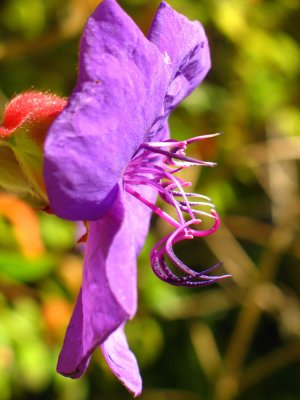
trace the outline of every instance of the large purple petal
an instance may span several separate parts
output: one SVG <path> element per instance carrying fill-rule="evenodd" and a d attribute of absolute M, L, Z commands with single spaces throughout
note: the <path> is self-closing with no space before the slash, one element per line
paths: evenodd
<path fill-rule="evenodd" d="M 102 351 L 108 364 L 114 373 L 129 390 L 136 396 L 140 395 L 142 388 L 142 381 L 140 375 L 139 368 L 136 359 L 134 355 L 129 348 L 124 331 L 123 325 L 114 332 L 107 339 L 101 346 Z"/>
<path fill-rule="evenodd" d="M 168 88 L 164 104 L 165 112 L 165 117 L 175 108 L 180 101 L 188 95 L 199 85 L 206 75 L 211 66 L 208 42 L 202 25 L 197 21 L 191 21 L 171 8 L 167 3 L 162 2 L 153 21 L 148 37 L 150 41 L 156 45 L 162 53 L 171 70 L 171 82 Z"/>
<path fill-rule="evenodd" d="M 98 7 L 88 20 L 81 40 L 79 74 L 77 85 L 66 108 L 55 121 L 49 131 L 45 146 L 45 179 L 52 209 L 58 215 L 64 218 L 75 220 L 95 220 L 101 217 L 109 206 L 116 194 L 116 184 L 121 178 L 124 169 L 143 140 L 146 134 L 161 113 L 170 72 L 158 48 L 147 40 L 135 24 L 119 6 L 115 0 L 104 0 Z"/>
<path fill-rule="evenodd" d="M 66 333 L 63 347 L 58 362 L 58 370 L 61 374 L 75 378 L 79 377 L 85 370 L 88 364 L 91 354 L 96 347 L 104 342 L 110 334 L 116 330 L 121 324 L 133 316 L 136 310 L 137 297 L 136 278 L 136 252 L 135 233 L 126 216 L 127 211 L 124 195 L 119 189 L 117 196 L 107 213 L 99 221 L 90 223 L 89 234 L 85 254 L 82 290 L 79 294 L 74 312 Z"/>

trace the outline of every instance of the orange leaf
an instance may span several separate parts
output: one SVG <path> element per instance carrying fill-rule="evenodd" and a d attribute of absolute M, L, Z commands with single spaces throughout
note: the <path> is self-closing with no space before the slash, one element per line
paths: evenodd
<path fill-rule="evenodd" d="M 63 335 L 65 331 L 66 326 L 71 315 L 73 307 L 63 299 L 58 297 L 49 297 L 44 303 L 42 309 L 42 313 L 46 324 L 52 334 L 59 336 Z"/>
<path fill-rule="evenodd" d="M 31 258 L 38 257 L 44 252 L 44 248 L 40 233 L 38 217 L 33 209 L 25 203 L 17 198 L 11 195 L 3 193 L 0 193 L 0 214 L 10 221 L 20 248 L 24 256 Z"/>

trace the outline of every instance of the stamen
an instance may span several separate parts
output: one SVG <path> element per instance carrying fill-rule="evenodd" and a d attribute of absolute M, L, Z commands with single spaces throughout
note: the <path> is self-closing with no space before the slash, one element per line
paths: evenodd
<path fill-rule="evenodd" d="M 131 188 L 127 186 L 126 191 L 135 197 L 148 207 L 159 216 L 171 224 L 171 225 L 176 227 L 181 225 L 178 222 L 162 210 L 157 206 L 149 201 L 139 193 L 135 191 Z"/>
<path fill-rule="evenodd" d="M 197 165 L 210 166 L 212 167 L 216 165 L 216 163 L 203 161 L 188 157 L 187 156 L 175 153 L 172 154 L 171 152 L 163 150 L 162 149 L 150 146 L 145 143 L 141 145 L 141 148 L 143 148 L 147 150 L 150 150 L 156 153 L 164 155 L 171 158 L 172 160 L 176 159 L 185 161 L 185 166 L 187 162 L 190 165 Z M 184 164 L 179 164 L 182 165 Z"/>
<path fill-rule="evenodd" d="M 175 254 L 173 247 L 178 242 L 196 237 L 203 237 L 211 234 L 217 230 L 220 224 L 220 219 L 210 198 L 200 194 L 189 192 L 185 192 L 184 188 L 190 187 L 191 183 L 181 179 L 176 174 L 185 168 L 196 165 L 213 167 L 214 163 L 199 160 L 185 156 L 185 150 L 189 144 L 219 135 L 217 132 L 216 134 L 200 136 L 183 141 L 169 140 L 162 142 L 153 142 L 143 143 L 128 166 L 124 174 L 124 186 L 125 190 L 144 204 L 175 228 L 174 232 L 163 238 L 152 250 L 150 255 L 151 265 L 154 273 L 162 280 L 176 286 L 201 286 L 210 284 L 218 280 L 229 277 L 229 275 L 215 276 L 206 275 L 212 270 L 222 264 L 217 264 L 202 272 L 196 272 L 183 263 Z M 177 218 L 173 217 L 139 193 L 136 189 L 140 185 L 152 187 L 157 191 L 161 199 L 173 207 L 176 212 Z M 191 228 L 191 225 L 201 225 L 201 220 L 195 216 L 204 216 L 214 219 L 214 225 L 208 229 L 200 230 Z M 177 276 L 169 267 L 165 259 L 167 257 L 183 276 Z M 188 221 L 185 220 L 185 214 L 189 217 Z"/>

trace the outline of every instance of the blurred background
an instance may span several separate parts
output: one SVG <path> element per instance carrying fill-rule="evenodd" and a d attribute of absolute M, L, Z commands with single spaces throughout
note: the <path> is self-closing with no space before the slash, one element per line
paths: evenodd
<path fill-rule="evenodd" d="M 222 136 L 202 143 L 192 151 L 196 157 L 219 162 L 215 169 L 193 169 L 189 172 L 199 192 L 212 197 L 222 218 L 222 226 L 216 234 L 205 240 L 188 241 L 177 247 L 178 255 L 199 270 L 222 260 L 225 272 L 232 274 L 232 278 L 210 287 L 198 289 L 175 288 L 161 282 L 153 275 L 149 263 L 149 252 L 152 246 L 169 228 L 154 217 L 151 231 L 139 261 L 139 310 L 135 319 L 127 325 L 127 336 L 140 364 L 144 385 L 141 400 L 300 400 L 300 275 L 299 198 L 300 115 L 299 108 L 299 0 L 169 0 L 170 4 L 178 11 L 203 23 L 209 37 L 213 67 L 204 83 L 179 107 L 171 118 L 171 130 L 174 138 L 183 138 L 205 133 L 224 132 Z M 82 379 L 74 381 L 57 375 L 55 369 L 57 357 L 81 281 L 82 257 L 75 247 L 76 228 L 73 224 L 43 213 L 38 213 L 19 200 L 0 192 L 0 400 L 46 399 L 69 400 L 128 399 L 132 398 L 108 369 L 99 351 L 95 354 L 89 370 Z M 65 96 L 70 94 L 76 81 L 79 38 L 87 17 L 97 5 L 98 0 L 2 0 L 0 7 L 0 115 L 7 100 L 16 94 L 29 89 L 48 91 Z M 159 0 L 122 0 L 121 4 L 143 30 L 147 32 Z"/>

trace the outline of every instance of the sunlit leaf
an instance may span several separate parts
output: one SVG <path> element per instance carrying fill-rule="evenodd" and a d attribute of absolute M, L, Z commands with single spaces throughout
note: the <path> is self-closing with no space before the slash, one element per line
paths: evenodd
<path fill-rule="evenodd" d="M 22 201 L 11 195 L 0 193 L 0 214 L 9 220 L 11 223 L 21 250 L 24 256 L 28 258 L 34 258 L 43 254 L 44 248 L 41 238 L 38 217 L 33 209 Z"/>
<path fill-rule="evenodd" d="M 47 276 L 55 267 L 55 257 L 48 255 L 41 256 L 37 258 L 31 259 L 25 257 L 20 254 L 13 253 L 15 252 L 2 251 L 0 254 L 0 276 L 7 277 L 11 279 L 15 279 L 24 282 L 35 282 Z"/>

